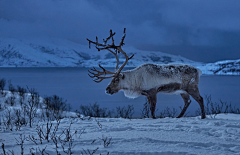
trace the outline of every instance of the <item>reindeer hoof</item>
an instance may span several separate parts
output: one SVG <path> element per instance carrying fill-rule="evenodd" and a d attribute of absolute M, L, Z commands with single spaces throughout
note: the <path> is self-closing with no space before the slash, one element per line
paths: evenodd
<path fill-rule="evenodd" d="M 183 117 L 183 114 L 179 114 L 176 118 L 180 118 Z"/>

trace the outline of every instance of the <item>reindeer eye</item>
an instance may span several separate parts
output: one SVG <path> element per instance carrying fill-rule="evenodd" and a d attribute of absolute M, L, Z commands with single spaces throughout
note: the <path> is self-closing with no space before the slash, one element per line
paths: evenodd
<path fill-rule="evenodd" d="M 115 82 L 119 82 L 119 78 L 115 78 Z"/>

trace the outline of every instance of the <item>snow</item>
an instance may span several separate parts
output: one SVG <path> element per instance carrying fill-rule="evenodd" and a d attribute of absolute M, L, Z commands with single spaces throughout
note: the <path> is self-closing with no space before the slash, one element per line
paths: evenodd
<path fill-rule="evenodd" d="M 41 117 L 35 118 L 32 128 L 23 125 L 17 132 L 14 126 L 13 131 L 5 130 L 3 123 L 0 126 L 0 145 L 4 144 L 5 151 L 10 154 L 12 154 L 8 151 L 12 151 L 16 154 L 20 154 L 21 150 L 21 146 L 16 143 L 19 142 L 21 137 L 25 139 L 23 144 L 24 154 L 31 154 L 30 152 L 41 154 L 40 151 L 43 151 L 43 154 L 56 154 L 56 146 L 52 138 L 47 139 L 39 140 L 38 133 L 39 128 L 42 128 L 44 134 L 46 135 L 46 131 L 47 123 L 53 124 L 49 134 L 51 137 L 55 137 L 58 142 L 58 149 L 59 154 L 64 154 L 62 146 L 66 152 L 70 146 L 72 153 L 75 154 L 89 154 L 88 151 L 96 150 L 95 154 L 109 154 L 117 155 L 121 154 L 126 155 L 142 155 L 169 154 L 171 155 L 180 154 L 184 155 L 189 154 L 199 154 L 217 155 L 240 154 L 240 114 L 219 114 L 214 118 L 209 116 L 205 119 L 200 119 L 200 116 L 193 117 L 173 118 L 151 119 L 152 118 L 140 119 L 106 118 L 92 118 L 81 116 L 77 117 L 76 113 L 72 112 L 64 112 L 65 118 L 60 120 L 60 125 L 57 127 L 58 121 L 44 121 L 39 118 Z M 68 131 L 72 135 L 66 142 L 66 136 Z M 4 109 L 0 109 L 1 118 L 2 118 Z M 33 136 L 35 140 L 32 141 L 28 139 Z M 16 105 L 10 108 L 20 108 Z M 0 154 L 3 154 L 3 150 L 0 148 Z M 1 104 L 3 104 L 3 98 L 1 98 Z M 39 113 L 42 110 L 38 109 Z"/>
<path fill-rule="evenodd" d="M 79 131 L 73 142 L 75 146 L 72 151 L 76 154 L 80 154 L 85 149 L 93 150 L 99 148 L 95 154 L 107 154 L 108 151 L 111 154 L 189 154 L 207 154 L 211 155 L 220 154 L 240 154 L 240 122 L 239 124 L 240 115 L 227 114 L 220 114 L 214 119 L 209 118 L 202 120 L 198 117 L 188 117 L 179 119 L 175 118 L 153 119 L 135 119 L 111 118 L 97 118 L 102 128 L 100 128 L 94 118 L 82 120 L 77 118 L 75 119 L 65 118 L 61 120 L 58 135 L 72 122 L 71 130 L 73 134 L 75 130 Z M 32 134 L 37 137 L 36 128 L 23 127 L 20 131 L 0 131 L 0 143 L 4 143 L 6 150 L 13 150 L 15 153 L 20 151 L 20 146 L 16 145 L 16 139 L 18 139 L 20 134 L 27 137 Z M 54 145 L 52 141 L 36 145 L 30 141 L 26 141 L 24 144 L 25 153 L 28 154 L 30 148 L 43 148 L 47 146 L 46 152 L 50 154 L 55 154 Z M 110 144 L 106 147 L 103 146 L 103 141 L 98 138 L 102 138 L 102 136 L 112 138 Z M 46 122 L 39 122 L 39 124 L 44 124 L 46 127 Z M 63 154 L 62 149 L 59 147 L 59 152 Z M 83 134 L 79 137 L 81 131 L 84 130 Z M 55 121 L 53 125 L 57 125 Z M 96 141 L 92 144 L 95 139 Z"/>

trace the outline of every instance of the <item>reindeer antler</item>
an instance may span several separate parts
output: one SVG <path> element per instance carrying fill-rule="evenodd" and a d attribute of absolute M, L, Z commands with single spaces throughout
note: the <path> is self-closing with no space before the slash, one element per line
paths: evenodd
<path fill-rule="evenodd" d="M 122 66 L 117 70 L 116 74 L 119 74 L 126 64 L 127 64 L 128 60 L 130 60 L 134 55 L 134 54 L 130 57 L 128 57 L 126 53 L 120 48 L 117 49 L 120 51 L 123 55 L 124 53 L 124 55 L 126 59 Z"/>
<path fill-rule="evenodd" d="M 99 66 L 103 71 L 99 71 L 94 66 L 93 69 L 91 69 L 91 71 L 88 70 L 89 73 L 90 73 L 90 74 L 88 74 L 91 78 L 98 78 L 93 80 L 94 81 L 98 83 L 101 82 L 104 79 L 110 78 L 113 77 L 115 74 L 114 72 L 107 71 L 105 68 L 104 68 L 99 64 Z M 114 74 L 112 76 L 109 77 L 100 77 L 101 75 Z M 91 72 L 91 71 L 94 71 L 94 72 Z M 94 72 L 97 72 L 97 73 L 94 73 Z M 92 74 L 91 76 L 90 74 Z"/>
<path fill-rule="evenodd" d="M 102 81 L 104 79 L 111 78 L 119 74 L 124 67 L 127 63 L 134 55 L 134 54 L 130 57 L 128 57 L 126 53 L 122 50 L 121 46 L 125 45 L 124 44 L 124 40 L 126 35 L 126 28 L 124 28 L 123 36 L 119 45 L 117 47 L 114 43 L 114 41 L 113 36 L 117 33 L 112 33 L 112 30 L 110 30 L 110 34 L 109 37 L 106 38 L 106 40 L 103 39 L 104 44 L 102 44 L 98 42 L 98 38 L 96 36 L 96 42 L 92 41 L 88 39 L 87 39 L 89 42 L 89 48 L 91 48 L 91 43 L 97 45 L 95 46 L 98 50 L 99 51 L 105 49 L 106 49 L 112 53 L 115 57 L 117 61 L 116 67 L 115 68 L 116 72 L 112 72 L 108 71 L 99 64 L 99 67 L 103 70 L 101 71 L 100 71 L 93 67 L 93 69 L 91 69 L 91 71 L 88 70 L 90 74 L 87 74 L 92 78 L 97 78 L 92 81 L 94 81 L 98 83 Z M 119 65 L 119 59 L 117 55 L 118 53 L 122 53 L 126 58 L 126 59 L 122 66 L 117 70 L 117 69 Z M 112 76 L 106 77 L 101 77 L 101 75 L 106 75 L 108 74 L 112 74 Z M 107 44 L 107 43 L 110 39 L 112 40 L 112 44 Z M 114 49 L 114 51 L 110 50 L 113 49 Z M 91 72 L 92 71 L 94 72 Z M 95 72 L 97 73 L 94 73 Z M 90 75 L 91 74 L 93 75 Z"/>

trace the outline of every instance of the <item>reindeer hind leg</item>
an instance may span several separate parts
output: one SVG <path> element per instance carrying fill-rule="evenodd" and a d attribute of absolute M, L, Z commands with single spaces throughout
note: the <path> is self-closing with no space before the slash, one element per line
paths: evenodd
<path fill-rule="evenodd" d="M 192 87 L 194 88 L 188 89 L 188 93 L 197 101 L 201 109 L 201 119 L 207 118 L 206 117 L 204 108 L 204 104 L 203 99 L 199 92 L 198 86 L 196 85 L 194 86 Z"/>
<path fill-rule="evenodd" d="M 156 102 L 157 102 L 156 94 L 153 95 L 149 96 L 147 96 L 147 97 L 150 107 L 151 114 L 152 118 L 156 119 L 154 118 L 156 118 L 155 115 Z"/>
<path fill-rule="evenodd" d="M 176 117 L 178 118 L 182 117 L 185 113 L 187 109 L 191 102 L 189 94 L 185 93 L 182 93 L 181 96 L 183 98 L 184 102 L 184 106 L 182 110 L 178 116 Z"/>

